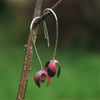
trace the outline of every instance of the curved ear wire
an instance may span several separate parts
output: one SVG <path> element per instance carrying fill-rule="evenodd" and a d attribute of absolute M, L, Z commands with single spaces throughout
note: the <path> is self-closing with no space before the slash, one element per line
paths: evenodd
<path fill-rule="evenodd" d="M 42 70 L 43 69 L 42 65 L 43 67 L 42 62 L 41 60 L 38 52 L 36 47 L 35 42 L 36 36 L 35 35 L 37 34 L 33 34 L 33 30 L 32 29 L 35 23 L 39 18 L 40 20 L 40 17 L 37 17 L 33 18 L 33 19 L 30 25 L 30 31 L 32 38 L 33 45 L 38 59 Z"/>
<path fill-rule="evenodd" d="M 34 17 L 30 25 L 30 32 L 32 36 L 33 31 L 32 33 L 33 30 L 33 28 L 32 30 L 33 26 L 38 19 L 40 19 L 40 17 Z"/>
<path fill-rule="evenodd" d="M 33 19 L 30 25 L 30 31 L 32 38 L 33 45 L 38 59 L 41 66 L 41 69 L 43 69 L 42 64 L 42 62 L 38 53 L 35 43 L 36 38 L 36 34 L 33 34 L 33 29 L 32 31 L 33 26 L 36 22 L 39 18 L 40 20 L 40 17 L 37 17 L 33 18 Z M 47 7 L 44 11 L 45 14 L 47 10 L 48 11 L 49 11 L 54 15 L 56 22 L 56 37 L 55 46 L 54 50 L 53 59 L 55 58 L 57 48 L 58 38 L 58 19 L 55 13 L 52 9 L 48 8 Z M 44 23 L 44 30 L 45 38 L 47 39 L 48 45 L 49 46 L 50 45 L 49 42 L 49 37 L 46 24 L 44 20 L 43 25 Z"/>
<path fill-rule="evenodd" d="M 54 50 L 53 59 L 55 58 L 57 48 L 58 40 L 58 19 L 55 12 L 50 8 L 46 8 L 44 11 L 45 14 L 47 10 L 48 11 L 49 11 L 54 15 L 56 22 L 56 37 L 55 46 Z"/>
<path fill-rule="evenodd" d="M 43 21 L 44 31 L 45 39 L 47 39 L 48 47 L 50 47 L 49 38 L 47 27 L 46 23 L 47 22 Z M 32 21 L 30 27 L 30 31 L 32 34 L 32 29 L 33 25 L 36 21 L 37 20 L 41 17 L 35 17 Z M 33 40 L 35 39 L 31 39 Z M 36 41 L 34 41 L 34 42 L 35 42 Z"/>

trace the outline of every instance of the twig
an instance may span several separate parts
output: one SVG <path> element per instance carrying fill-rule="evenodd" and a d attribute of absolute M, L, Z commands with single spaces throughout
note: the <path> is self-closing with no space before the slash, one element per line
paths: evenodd
<path fill-rule="evenodd" d="M 36 22 L 36 24 L 38 24 L 42 21 L 49 15 L 50 15 L 51 12 L 49 11 L 48 10 L 45 14 L 41 15 L 41 19 L 40 17 Z M 50 8 L 52 9 L 55 9 L 58 5 L 62 3 L 63 0 L 58 0 L 58 2 L 54 5 Z"/>
<path fill-rule="evenodd" d="M 16 100 L 24 100 L 25 96 L 26 89 L 27 85 L 28 78 L 30 71 L 30 66 L 32 58 L 33 51 L 32 48 L 32 43 L 31 36 L 29 33 L 29 36 L 26 49 L 25 53 L 24 62 L 23 66 L 22 71 L 20 82 L 18 91 Z M 33 17 L 41 15 L 40 14 L 42 2 L 42 0 L 37 0 L 35 8 Z M 37 28 L 33 30 L 36 32 L 37 30 Z"/>
<path fill-rule="evenodd" d="M 27 40 L 27 45 L 25 53 L 24 62 L 21 75 L 19 86 L 16 100 L 24 100 L 25 96 L 26 89 L 28 80 L 28 78 L 30 71 L 30 67 L 33 53 L 32 42 L 31 36 L 29 33 L 28 42 Z M 34 11 L 33 18 L 40 15 L 41 13 L 41 7 L 43 0 L 37 0 L 36 3 L 35 10 Z M 38 24 L 44 20 L 50 13 L 49 10 L 46 14 L 42 15 L 41 19 L 36 23 Z M 64 0 L 58 0 L 58 2 L 53 6 L 50 8 L 54 9 Z M 38 27 L 34 27 L 33 31 L 36 33 L 37 36 Z"/>

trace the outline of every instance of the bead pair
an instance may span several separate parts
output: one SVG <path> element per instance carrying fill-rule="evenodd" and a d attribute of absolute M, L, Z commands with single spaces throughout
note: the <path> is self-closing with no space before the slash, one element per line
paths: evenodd
<path fill-rule="evenodd" d="M 54 15 L 56 22 L 56 35 L 55 46 L 52 60 L 47 61 L 45 65 L 45 68 L 43 69 L 42 61 L 41 60 L 36 47 L 35 42 L 36 38 L 36 34 L 37 33 L 33 32 L 33 26 L 35 26 L 38 20 L 39 21 L 41 17 L 41 16 L 33 18 L 33 19 L 30 26 L 30 31 L 32 39 L 32 43 L 36 53 L 38 59 L 41 67 L 41 70 L 40 70 L 36 73 L 34 77 L 34 81 L 39 88 L 40 86 L 40 84 L 44 82 L 45 82 L 45 81 L 47 77 L 48 82 L 47 83 L 47 87 L 49 85 L 50 79 L 51 78 L 55 76 L 56 72 L 57 72 L 57 76 L 58 77 L 59 77 L 61 70 L 61 66 L 58 60 L 55 59 L 56 52 L 57 48 L 58 40 L 58 19 L 55 13 L 52 9 L 48 8 L 46 8 L 43 13 L 44 14 L 48 12 L 50 12 Z M 49 39 L 48 31 L 47 28 L 45 20 L 43 22 L 44 27 L 44 31 L 45 39 L 47 39 L 48 47 L 50 46 Z M 57 71 L 56 70 L 56 63 L 58 66 L 58 71 Z"/>

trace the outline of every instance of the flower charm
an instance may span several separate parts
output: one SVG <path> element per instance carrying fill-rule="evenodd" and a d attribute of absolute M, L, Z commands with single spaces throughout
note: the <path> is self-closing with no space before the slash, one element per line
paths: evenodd
<path fill-rule="evenodd" d="M 34 81 L 39 88 L 40 86 L 40 84 L 44 82 L 46 79 L 46 77 L 48 81 L 47 86 L 49 85 L 50 79 L 50 78 L 45 70 L 41 70 L 37 72 L 34 77 Z"/>
<path fill-rule="evenodd" d="M 56 73 L 56 64 L 58 64 L 58 68 L 57 77 L 59 77 L 61 69 L 61 67 L 60 63 L 56 60 L 52 60 L 48 61 L 45 65 L 45 69 L 46 69 L 48 74 L 50 77 L 54 77 Z"/>

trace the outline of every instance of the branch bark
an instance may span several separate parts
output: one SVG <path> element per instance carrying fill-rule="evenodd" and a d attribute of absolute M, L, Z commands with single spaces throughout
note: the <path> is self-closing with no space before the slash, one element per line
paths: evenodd
<path fill-rule="evenodd" d="M 25 53 L 24 62 L 22 69 L 20 81 L 17 95 L 16 100 L 24 100 L 25 96 L 26 89 L 28 80 L 28 78 L 30 71 L 30 67 L 33 53 L 33 49 L 31 36 L 29 33 L 28 42 L 27 40 L 27 45 Z M 37 0 L 36 3 L 36 5 L 34 11 L 33 18 L 37 16 L 40 16 L 41 12 L 41 8 L 43 0 Z M 38 20 L 37 24 L 38 24 L 44 20 L 50 13 L 50 12 L 45 13 L 47 14 L 42 15 L 40 20 Z M 51 9 L 55 9 L 63 0 L 58 0 L 58 1 L 55 5 L 51 7 Z M 37 33 L 38 29 L 38 27 L 36 27 L 32 30 L 36 33 Z"/>

